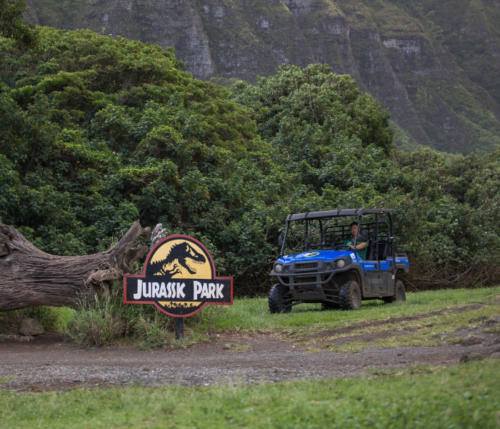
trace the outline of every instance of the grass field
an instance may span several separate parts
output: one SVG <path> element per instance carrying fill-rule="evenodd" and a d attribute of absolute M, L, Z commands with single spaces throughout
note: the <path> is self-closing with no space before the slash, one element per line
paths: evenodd
<path fill-rule="evenodd" d="M 209 307 L 198 318 L 187 321 L 187 331 L 193 341 L 203 340 L 205 332 L 215 333 L 227 331 L 252 332 L 273 332 L 313 349 L 326 348 L 337 351 L 358 351 L 367 346 L 389 347 L 400 346 L 429 346 L 438 344 L 445 335 L 448 342 L 459 342 L 461 338 L 454 338 L 453 333 L 462 328 L 472 329 L 490 318 L 500 314 L 500 287 L 487 288 L 431 291 L 407 294 L 407 301 L 403 304 L 385 304 L 379 300 L 363 302 L 361 309 L 354 311 L 321 311 L 320 306 L 310 304 L 296 306 L 290 314 L 270 314 L 267 309 L 267 300 L 263 298 L 250 298 L 237 300 L 232 307 Z M 352 339 L 341 346 L 331 345 L 347 336 L 352 337 L 365 338 L 361 340 Z M 326 335 L 321 335 L 323 341 L 311 340 L 311 335 L 325 331 L 332 332 Z M 348 334 L 335 334 L 335 330 L 347 327 L 352 328 Z M 382 338 L 376 339 L 375 334 Z"/>
<path fill-rule="evenodd" d="M 317 381 L 286 382 L 273 384 L 217 386 L 213 387 L 119 388 L 40 393 L 17 393 L 0 390 L 0 428 L 94 428 L 219 428 L 223 427 L 254 428 L 324 428 L 328 427 L 351 428 L 498 428 L 500 424 L 500 360 L 486 360 L 479 362 L 472 362 L 448 368 L 420 367 L 364 377 Z"/>
<path fill-rule="evenodd" d="M 250 298 L 236 299 L 233 306 L 227 307 L 212 306 L 204 310 L 199 317 L 189 320 L 188 324 L 196 330 L 205 331 L 210 330 L 215 331 L 234 330 L 251 331 L 319 329 L 343 327 L 353 323 L 370 320 L 380 320 L 392 317 L 412 316 L 417 314 L 446 309 L 454 306 L 478 303 L 492 303 L 500 293 L 500 286 L 489 288 L 465 289 L 451 289 L 413 293 L 407 293 L 407 301 L 403 304 L 384 304 L 382 300 L 364 301 L 360 310 L 350 311 L 335 310 L 331 311 L 321 311 L 320 304 L 302 304 L 294 307 L 291 313 L 285 314 L 269 314 L 266 298 Z"/>
<path fill-rule="evenodd" d="M 237 298 L 232 306 L 209 306 L 195 317 L 186 320 L 186 339 L 180 342 L 175 341 L 172 329 L 166 334 L 160 331 L 158 341 L 150 341 L 134 338 L 117 339 L 122 343 L 130 342 L 146 348 L 164 344 L 176 347 L 182 347 L 209 339 L 208 335 L 231 331 L 245 333 L 258 332 L 275 333 L 301 343 L 307 342 L 310 335 L 314 333 L 352 327 L 348 335 L 360 337 L 370 334 L 379 335 L 379 339 L 369 338 L 370 341 L 352 340 L 341 346 L 331 345 L 343 339 L 342 335 L 331 334 L 327 338 L 327 347 L 337 351 L 357 351 L 368 345 L 386 347 L 402 345 L 434 345 L 443 335 L 450 336 L 455 331 L 461 328 L 472 328 L 493 316 L 500 314 L 500 286 L 489 288 L 443 290 L 408 293 L 405 304 L 384 304 L 382 300 L 364 301 L 361 309 L 354 311 L 343 311 L 339 310 L 321 311 L 320 304 L 304 304 L 294 307 L 292 312 L 287 314 L 269 314 L 266 298 Z M 75 315 L 75 311 L 67 308 L 43 308 L 29 311 L 28 316 L 35 311 L 34 317 L 39 316 L 48 330 L 55 329 L 63 333 Z M 21 317 L 24 313 L 0 313 L 0 328 Z M 105 318 L 110 311 L 106 306 L 99 314 Z M 311 349 L 326 346 L 317 342 L 309 345 Z M 168 320 L 158 313 L 158 320 L 163 321 Z M 121 302 L 113 305 L 123 308 Z M 386 335 L 390 329 L 394 335 Z"/>
<path fill-rule="evenodd" d="M 199 428 L 239 427 L 266 428 L 318 428 L 331 427 L 354 428 L 500 428 L 500 359 L 487 359 L 463 363 L 449 367 L 420 366 L 403 369 L 372 372 L 368 376 L 330 380 L 314 381 L 310 380 L 256 385 L 234 384 L 206 387 L 185 387 L 173 386 L 157 388 L 135 387 L 91 389 L 77 389 L 63 392 L 21 393 L 1 389 L 7 379 L 0 380 L 0 428 Z M 477 331 L 498 334 L 498 324 L 484 324 L 500 315 L 500 287 L 477 289 L 463 289 L 410 293 L 405 304 L 384 304 L 380 301 L 365 302 L 359 311 L 321 311 L 318 305 L 297 306 L 290 314 L 270 315 L 264 298 L 237 299 L 232 307 L 208 307 L 200 316 L 187 321 L 187 341 L 170 343 L 180 347 L 209 338 L 207 334 L 230 332 L 253 333 L 272 333 L 312 351 L 323 349 L 339 351 L 358 351 L 366 347 L 389 347 L 405 345 L 434 345 L 462 340 L 465 334 L 457 332 L 478 327 Z M 62 309 L 61 318 L 68 319 L 71 313 Z M 353 337 L 352 341 L 336 343 L 347 337 Z M 382 331 L 392 334 L 377 337 Z M 56 326 L 65 325 L 56 320 Z"/>
<path fill-rule="evenodd" d="M 320 304 L 304 304 L 294 307 L 292 312 L 287 314 L 269 314 L 266 298 L 237 298 L 232 306 L 209 306 L 195 317 L 186 320 L 186 338 L 181 341 L 175 341 L 172 328 L 165 332 L 164 323 L 169 320 L 157 312 L 157 324 L 152 324 L 148 335 L 140 336 L 111 338 L 103 342 L 105 346 L 113 343 L 130 344 L 143 348 L 159 347 L 163 345 L 174 347 L 184 347 L 209 339 L 210 334 L 221 334 L 225 332 L 256 333 L 272 333 L 298 343 L 312 351 L 319 349 L 329 349 L 335 351 L 358 351 L 369 346 L 383 347 L 406 346 L 428 346 L 438 344 L 446 337 L 446 342 L 459 342 L 463 339 L 461 335 L 455 338 L 452 334 L 462 328 L 472 329 L 482 324 L 485 320 L 500 314 L 500 286 L 489 288 L 443 290 L 409 293 L 405 304 L 384 304 L 382 300 L 364 301 L 361 309 L 354 311 L 331 310 L 322 312 Z M 39 318 L 48 330 L 65 331 L 77 313 L 69 308 L 42 308 L 33 310 L 0 314 L 0 330 L 11 325 L 26 315 Z M 114 307 L 126 317 L 128 309 L 118 302 L 90 314 L 100 322 L 97 327 L 105 330 L 114 319 L 108 317 Z M 334 332 L 346 328 L 350 328 L 348 333 Z M 311 341 L 311 334 L 319 334 L 314 337 Z"/>

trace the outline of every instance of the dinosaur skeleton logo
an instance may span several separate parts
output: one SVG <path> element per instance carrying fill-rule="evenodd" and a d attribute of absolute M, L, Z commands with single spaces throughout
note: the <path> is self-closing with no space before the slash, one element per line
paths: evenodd
<path fill-rule="evenodd" d="M 124 276 L 124 304 L 153 304 L 162 312 L 173 317 L 189 317 L 201 310 L 206 304 L 232 304 L 233 296 L 233 277 L 217 277 L 212 257 L 201 243 L 192 237 L 180 235 L 172 235 L 157 241 L 148 255 L 141 275 L 132 275 L 128 274 Z"/>
<path fill-rule="evenodd" d="M 195 263 L 202 264 L 207 261 L 206 257 L 201 253 L 197 252 L 193 245 L 185 241 L 183 241 L 172 246 L 169 251 L 168 255 L 164 258 L 157 261 L 152 261 L 148 268 L 149 273 L 155 276 L 168 276 L 172 277 L 183 272 L 185 269 L 189 274 L 193 275 L 197 273 L 196 269 L 191 267 L 189 263 Z"/>

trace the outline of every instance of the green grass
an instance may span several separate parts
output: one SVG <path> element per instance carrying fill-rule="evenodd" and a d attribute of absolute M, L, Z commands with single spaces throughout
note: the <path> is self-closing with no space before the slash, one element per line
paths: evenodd
<path fill-rule="evenodd" d="M 408 346 L 434 346 L 444 342 L 461 344 L 466 338 L 463 334 L 457 335 L 456 330 L 465 329 L 469 330 L 479 328 L 483 332 L 489 331 L 481 326 L 485 321 L 499 314 L 499 305 L 487 305 L 477 309 L 466 309 L 450 312 L 446 310 L 422 318 L 417 320 L 401 321 L 365 328 L 356 329 L 344 335 L 328 336 L 321 338 L 321 343 L 331 350 L 349 352 L 359 351 L 367 347 L 377 347 L 382 348 Z M 342 340 L 345 335 L 349 336 L 358 335 L 363 335 L 363 339 L 359 340 L 354 339 L 338 346 L 334 343 Z M 383 334 L 383 339 L 371 338 L 377 334 Z"/>
<path fill-rule="evenodd" d="M 338 310 L 322 311 L 319 304 L 311 304 L 297 305 L 290 314 L 269 314 L 266 298 L 248 298 L 236 299 L 233 306 L 228 307 L 212 306 L 208 307 L 197 316 L 186 320 L 186 340 L 178 342 L 174 340 L 172 332 L 159 332 L 156 340 L 151 342 L 151 346 L 160 346 L 165 343 L 178 348 L 208 339 L 207 333 L 231 332 L 272 332 L 279 333 L 299 339 L 313 332 L 344 327 L 360 322 L 385 320 L 396 317 L 405 317 L 443 310 L 442 314 L 427 317 L 423 320 L 402 322 L 392 327 L 396 330 L 417 329 L 416 333 L 401 338 L 397 336 L 371 343 L 371 345 L 387 346 L 396 345 L 420 345 L 435 342 L 439 335 L 469 325 L 471 320 L 494 315 L 498 310 L 500 287 L 489 288 L 444 290 L 421 292 L 408 294 L 406 303 L 388 305 L 379 300 L 371 301 L 364 301 L 361 310 L 345 311 Z M 47 330 L 65 332 L 75 319 L 76 311 L 68 308 L 43 308 L 0 314 L 0 325 L 7 327 L 23 317 L 34 317 L 39 319 Z M 497 300 L 497 305 L 455 313 L 446 313 L 446 309 L 477 303 L 487 304 Z M 347 335 L 379 332 L 388 329 L 387 325 L 373 327 L 361 328 Z M 355 351 L 364 347 L 362 343 L 352 343 L 335 350 Z M 126 309 L 119 303 L 123 317 L 126 317 Z M 342 336 L 331 336 L 330 340 L 338 339 Z M 143 343 L 139 340 L 138 346 L 147 347 Z M 157 315 L 163 320 L 165 316 Z M 134 343 L 138 339 L 130 339 Z"/>
<path fill-rule="evenodd" d="M 406 304 L 385 304 L 381 301 L 364 301 L 361 309 L 354 311 L 343 311 L 339 310 L 321 311 L 320 305 L 305 304 L 294 307 L 290 314 L 270 314 L 267 307 L 267 298 L 254 298 L 236 299 L 234 305 L 230 307 L 210 307 L 204 310 L 199 317 L 188 321 L 188 326 L 195 331 L 274 331 L 278 330 L 293 332 L 329 329 L 347 326 L 353 323 L 371 320 L 381 320 L 393 317 L 403 317 L 474 303 L 486 303 L 494 301 L 500 293 L 500 286 L 490 288 L 443 290 L 412 293 L 408 293 Z"/>
<path fill-rule="evenodd" d="M 187 347 L 210 339 L 209 334 L 228 332 L 255 333 L 272 333 L 297 344 L 312 352 L 324 349 L 341 352 L 357 352 L 369 347 L 381 348 L 411 346 L 432 346 L 444 343 L 462 343 L 469 335 L 458 330 L 478 328 L 478 332 L 494 334 L 499 330 L 498 326 L 482 326 L 486 320 L 500 314 L 500 286 L 491 288 L 444 290 L 410 293 L 406 303 L 388 305 L 379 300 L 364 302 L 361 309 L 356 311 L 322 311 L 319 304 L 298 305 L 290 314 L 269 314 L 266 298 L 251 298 L 237 299 L 232 307 L 208 307 L 199 315 L 186 321 L 186 337 L 182 340 L 175 340 L 171 320 L 147 307 L 153 317 L 139 317 L 135 308 L 125 307 L 119 302 L 106 300 L 98 302 L 95 308 L 83 308 L 78 312 L 65 308 L 45 308 L 0 314 L 0 326 L 7 327 L 24 316 L 39 317 L 46 328 L 68 333 L 71 339 L 84 346 L 119 344 L 130 345 L 145 349 L 167 346 L 175 348 Z M 235 351 L 244 351 L 249 347 L 243 344 L 232 345 Z M 350 327 L 349 332 L 339 332 L 335 329 Z M 365 324 L 379 321 L 374 326 Z M 470 304 L 481 304 L 478 308 Z M 396 321 L 397 318 L 411 318 Z M 410 319 L 416 315 L 419 319 Z M 120 331 L 116 335 L 113 329 Z"/>
<path fill-rule="evenodd" d="M 344 311 L 338 310 L 322 311 L 319 304 L 297 305 L 290 314 L 269 314 L 266 298 L 237 298 L 232 306 L 209 306 L 198 315 L 186 321 L 186 338 L 180 342 L 174 339 L 173 329 L 167 318 L 151 309 L 143 323 L 137 312 L 138 308 L 121 304 L 121 295 L 118 301 L 103 307 L 98 315 L 104 316 L 116 313 L 123 325 L 134 325 L 133 335 L 104 338 L 95 344 L 130 343 L 142 348 L 160 347 L 164 345 L 175 347 L 184 347 L 209 339 L 208 334 L 227 332 L 258 333 L 262 332 L 278 334 L 293 341 L 300 342 L 309 349 L 326 348 L 338 351 L 357 351 L 369 346 L 388 347 L 404 345 L 433 345 L 442 341 L 443 335 L 449 335 L 452 342 L 452 332 L 462 327 L 472 327 L 478 325 L 480 321 L 500 313 L 500 286 L 489 288 L 444 290 L 409 293 L 405 304 L 385 304 L 379 300 L 363 302 L 361 309 L 354 311 Z M 30 310 L 0 314 L 0 325 L 8 326 L 7 319 L 11 321 L 25 315 L 40 316 L 43 324 L 59 332 L 68 332 L 74 340 L 79 332 L 88 336 L 91 330 L 87 328 L 74 329 L 88 320 L 88 309 L 82 309 L 79 313 L 69 309 L 43 308 L 34 312 Z M 362 322 L 381 321 L 415 315 L 425 315 L 424 319 L 404 321 L 368 327 L 359 327 L 343 336 L 351 336 L 393 330 L 395 334 L 378 340 L 352 341 L 337 347 L 334 342 L 342 338 L 342 334 L 328 334 L 320 340 L 310 340 L 311 333 L 345 327 Z M 469 308 L 459 312 L 453 311 L 457 306 L 461 307 L 475 303 L 485 304 L 480 308 Z M 426 313 L 440 311 L 436 316 Z M 97 323 L 100 332 L 104 332 Z M 404 335 L 397 335 L 405 330 Z"/>
<path fill-rule="evenodd" d="M 472 362 L 447 368 L 421 367 L 370 376 L 332 380 L 292 382 L 256 385 L 230 385 L 210 387 L 119 388 L 40 393 L 19 393 L 0 390 L 0 428 L 142 428 L 218 428 L 222 427 L 281 428 L 320 428 L 331 427 L 354 428 L 497 428 L 500 424 L 500 360 L 487 360 L 480 362 Z"/>
<path fill-rule="evenodd" d="M 0 379 L 0 387 L 3 384 L 7 383 L 13 379 L 15 377 L 11 376 L 1 376 Z"/>
<path fill-rule="evenodd" d="M 500 287 L 492 288 L 444 290 L 409 293 L 405 304 L 384 304 L 381 300 L 363 302 L 362 308 L 356 311 L 321 311 L 320 305 L 298 305 L 290 314 L 269 314 L 266 299 L 258 298 L 237 300 L 234 306 L 227 308 L 213 307 L 206 310 L 199 318 L 189 321 L 188 336 L 193 335 L 196 340 L 203 340 L 205 332 L 237 331 L 244 332 L 271 332 L 300 345 L 311 352 L 325 349 L 342 352 L 357 352 L 369 347 L 433 346 L 444 343 L 459 343 L 465 338 L 455 333 L 460 329 L 471 329 L 480 327 L 483 332 L 488 332 L 482 325 L 484 321 L 500 314 Z M 340 333 L 333 330 L 350 326 L 349 332 Z M 406 318 L 417 315 L 418 319 L 391 321 L 396 318 Z M 369 326 L 362 322 L 384 322 Z M 481 304 L 478 308 L 470 304 Z"/>

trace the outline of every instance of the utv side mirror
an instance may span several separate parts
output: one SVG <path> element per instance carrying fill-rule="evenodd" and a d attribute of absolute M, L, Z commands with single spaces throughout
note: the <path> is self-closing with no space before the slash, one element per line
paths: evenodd
<path fill-rule="evenodd" d="M 278 243 L 279 247 L 283 247 L 282 246 L 284 242 L 284 235 L 285 237 L 284 231 L 281 231 L 278 237 Z"/>

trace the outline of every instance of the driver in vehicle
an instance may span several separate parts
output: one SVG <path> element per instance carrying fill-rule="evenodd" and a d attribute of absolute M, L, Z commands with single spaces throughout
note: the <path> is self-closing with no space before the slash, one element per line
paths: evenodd
<path fill-rule="evenodd" d="M 356 254 L 361 258 L 366 259 L 367 250 L 368 246 L 368 239 L 363 234 L 360 229 L 358 222 L 355 221 L 350 224 L 351 230 L 351 239 L 347 240 L 345 243 L 350 249 L 355 250 Z"/>

